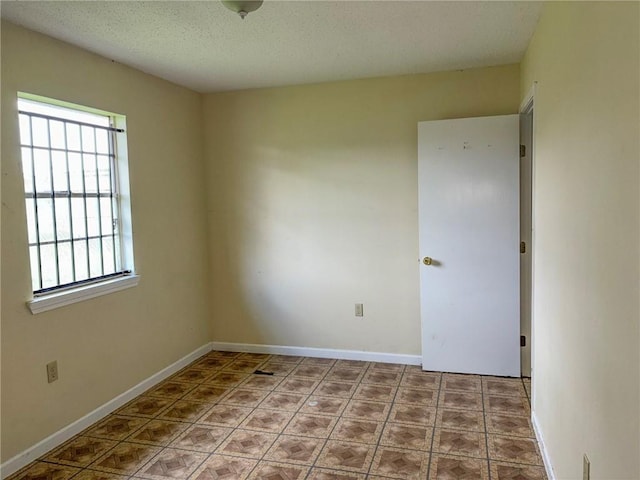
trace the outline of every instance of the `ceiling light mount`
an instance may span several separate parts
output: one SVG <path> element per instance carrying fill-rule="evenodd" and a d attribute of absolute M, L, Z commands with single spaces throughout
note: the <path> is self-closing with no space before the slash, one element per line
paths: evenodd
<path fill-rule="evenodd" d="M 243 20 L 249 13 L 254 11 L 261 7 L 263 0 L 221 0 L 222 4 L 227 8 L 234 12 L 239 14 L 239 15 Z"/>

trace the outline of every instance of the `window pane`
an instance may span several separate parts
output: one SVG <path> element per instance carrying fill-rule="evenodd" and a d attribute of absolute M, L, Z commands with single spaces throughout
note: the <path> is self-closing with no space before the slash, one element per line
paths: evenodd
<path fill-rule="evenodd" d="M 100 235 L 99 214 L 99 206 L 98 199 L 94 197 L 95 198 L 87 198 L 86 201 L 87 214 L 86 215 L 88 230 L 88 237 Z"/>
<path fill-rule="evenodd" d="M 112 237 L 102 237 L 102 244 L 103 254 L 102 252 L 103 260 L 104 274 L 106 275 L 116 272 L 114 262 L 113 241 Z"/>
<path fill-rule="evenodd" d="M 97 192 L 97 178 L 96 163 L 96 159 L 95 155 L 88 155 L 83 155 L 84 165 L 85 187 L 85 191 L 88 192 L 93 193 Z"/>
<path fill-rule="evenodd" d="M 38 247 L 34 246 L 29 248 L 30 256 L 30 261 L 32 284 L 32 288 L 34 291 L 40 289 L 40 280 L 38 264 L 38 257 L 37 248 Z"/>
<path fill-rule="evenodd" d="M 65 132 L 64 123 L 60 121 L 51 120 L 49 123 L 51 142 L 51 147 L 54 148 L 65 149 Z"/>
<path fill-rule="evenodd" d="M 96 147 L 98 153 L 107 154 L 109 153 L 109 131 L 101 129 L 96 129 Z"/>
<path fill-rule="evenodd" d="M 75 124 L 66 124 L 67 136 L 67 148 L 70 150 L 79 151 L 81 150 L 80 135 L 80 127 Z"/>
<path fill-rule="evenodd" d="M 78 238 L 85 237 L 86 235 L 85 213 L 84 200 L 81 198 L 71 198 L 72 213 L 72 217 L 73 237 Z"/>
<path fill-rule="evenodd" d="M 22 147 L 22 164 L 24 183 L 26 193 L 33 193 L 33 175 L 31 155 L 31 149 Z"/>
<path fill-rule="evenodd" d="M 100 201 L 101 215 L 102 235 L 110 235 L 113 231 L 113 227 L 111 207 L 111 198 L 101 198 Z"/>
<path fill-rule="evenodd" d="M 32 244 L 37 243 L 36 223 L 35 208 L 35 199 L 26 199 L 26 210 L 28 233 L 28 241 Z"/>
<path fill-rule="evenodd" d="M 82 146 L 83 152 L 95 152 L 95 145 L 94 132 L 95 128 L 83 126 L 81 127 L 82 135 Z"/>
<path fill-rule="evenodd" d="M 30 121 L 28 115 L 19 115 L 20 141 L 22 145 L 31 145 L 30 134 Z"/>
<path fill-rule="evenodd" d="M 70 283 L 74 281 L 73 272 L 72 254 L 70 242 L 63 242 L 58 244 L 58 259 L 60 280 L 60 284 L 66 284 Z"/>
<path fill-rule="evenodd" d="M 99 188 L 101 193 L 108 193 L 112 190 L 111 186 L 110 165 L 110 160 L 108 156 L 100 155 L 98 157 Z"/>
<path fill-rule="evenodd" d="M 37 206 L 37 213 L 39 236 L 39 241 L 43 242 L 54 241 L 53 209 L 53 204 L 52 199 L 46 198 L 40 198 L 36 200 Z M 43 280 L 44 278 L 44 272 L 43 274 Z"/>
<path fill-rule="evenodd" d="M 90 269 L 90 273 L 91 277 L 102 276 L 102 265 L 101 246 L 101 242 L 99 238 L 89 240 L 89 249 Z"/>
<path fill-rule="evenodd" d="M 32 117 L 32 127 L 33 145 L 43 147 L 49 147 L 47 120 L 42 118 L 36 117 Z"/>
<path fill-rule="evenodd" d="M 34 149 L 33 153 L 34 155 L 34 162 L 36 186 L 36 192 L 51 192 L 51 176 L 49 154 L 48 150 Z"/>
<path fill-rule="evenodd" d="M 41 261 L 42 279 L 43 289 L 58 285 L 57 279 L 56 256 L 55 246 L 51 244 L 46 245 L 42 245 L 40 250 L 41 254 Z"/>
<path fill-rule="evenodd" d="M 63 240 L 67 240 L 71 238 L 71 229 L 69 212 L 70 204 L 70 198 L 56 198 L 55 200 L 56 225 L 57 237 L 58 241 Z"/>
<path fill-rule="evenodd" d="M 83 182 L 84 178 L 83 173 L 81 155 L 76 153 L 69 153 L 68 155 L 71 192 L 76 193 L 81 193 L 84 191 Z"/>
<path fill-rule="evenodd" d="M 64 152 L 54 151 L 52 153 L 52 160 L 54 187 L 54 191 L 60 192 L 64 191 L 68 191 L 67 174 L 66 159 L 66 155 Z"/>
<path fill-rule="evenodd" d="M 84 280 L 89 278 L 88 271 L 88 262 L 86 245 L 86 241 L 82 240 L 73 242 L 74 253 L 75 263 L 76 281 Z"/>

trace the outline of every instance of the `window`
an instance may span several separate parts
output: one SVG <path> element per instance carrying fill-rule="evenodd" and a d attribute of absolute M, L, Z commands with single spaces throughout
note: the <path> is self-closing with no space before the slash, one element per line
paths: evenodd
<path fill-rule="evenodd" d="M 18 102 L 22 164 L 24 181 L 33 299 L 97 283 L 132 275 L 131 246 L 123 244 L 122 200 L 121 191 L 119 143 L 125 142 L 124 129 L 117 126 L 118 116 L 82 109 L 71 108 L 28 98 L 19 98 Z"/>

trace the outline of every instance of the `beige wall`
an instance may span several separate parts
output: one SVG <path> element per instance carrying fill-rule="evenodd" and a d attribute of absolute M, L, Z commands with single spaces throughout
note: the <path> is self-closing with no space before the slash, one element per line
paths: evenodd
<path fill-rule="evenodd" d="M 639 290 L 639 164 L 640 100 L 639 3 L 576 3 L 548 3 L 522 65 L 522 94 L 537 80 L 534 113 L 535 161 L 534 328 L 534 408 L 558 479 L 582 479 L 582 454 L 590 456 L 592 479 L 640 479 L 639 454 Z"/>
<path fill-rule="evenodd" d="M 2 285 L 2 379 L 2 462 L 32 445 L 211 340 L 206 300 L 206 222 L 202 175 L 201 97 L 197 94 L 58 41 L 3 22 L 2 27 Z M 24 201 L 18 142 L 16 91 L 25 91 L 127 115 L 136 268 L 142 277 L 138 287 L 33 316 L 24 303 L 31 295 Z M 58 360 L 60 380 L 47 385 L 45 363 Z"/>
<path fill-rule="evenodd" d="M 205 95 L 205 124 L 212 310 L 214 341 L 346 349 L 420 355 L 417 206 L 417 122 L 423 120 L 517 113 L 519 98 L 519 70 L 517 64 L 503 67 Z M 364 303 L 364 318 L 354 317 L 354 303 Z"/>

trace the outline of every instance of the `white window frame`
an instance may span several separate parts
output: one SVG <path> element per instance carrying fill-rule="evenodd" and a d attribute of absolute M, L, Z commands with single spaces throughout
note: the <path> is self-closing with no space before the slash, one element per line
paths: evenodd
<path fill-rule="evenodd" d="M 115 144 L 115 166 L 118 191 L 117 199 L 119 212 L 118 221 L 118 235 L 120 243 L 121 269 L 130 272 L 117 277 L 96 280 L 90 283 L 58 289 L 32 296 L 26 303 L 32 314 L 36 314 L 136 286 L 141 278 L 135 272 L 133 250 L 133 232 L 131 216 L 131 199 L 129 183 L 129 173 L 127 151 L 126 116 L 93 108 L 22 92 L 18 92 L 18 98 L 84 112 L 110 117 L 115 127 L 123 132 L 117 133 L 117 140 Z"/>

